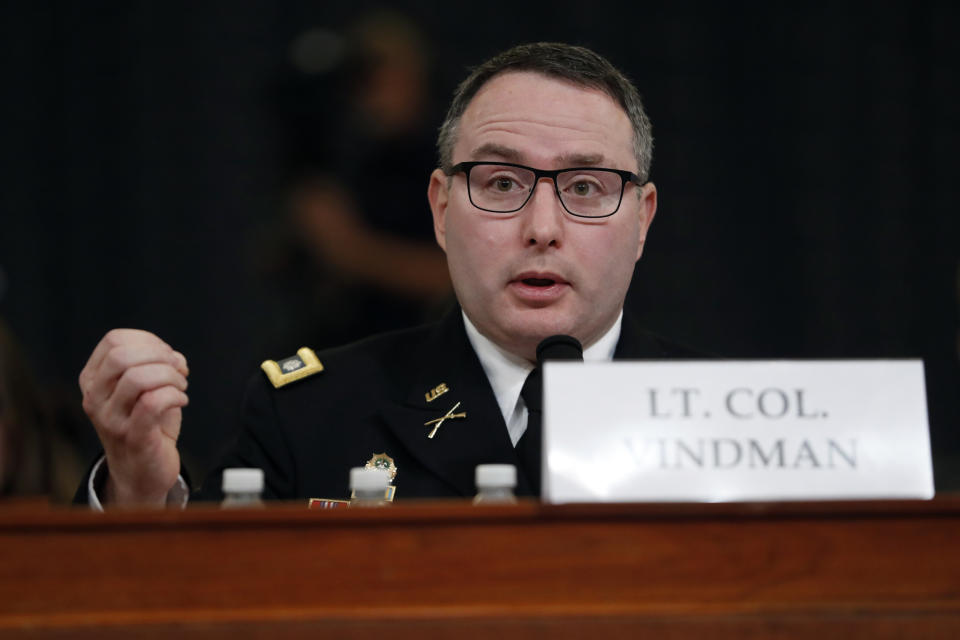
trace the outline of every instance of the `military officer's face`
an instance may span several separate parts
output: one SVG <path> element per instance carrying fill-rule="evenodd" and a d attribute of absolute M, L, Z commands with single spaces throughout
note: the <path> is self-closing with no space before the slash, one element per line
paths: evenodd
<path fill-rule="evenodd" d="M 596 219 L 576 218 L 565 211 L 550 179 L 541 179 L 528 203 L 514 214 L 492 213 L 478 209 L 469 200 L 466 176 L 460 171 L 451 180 L 438 169 L 431 176 L 429 194 L 437 240 L 447 255 L 453 285 L 462 308 L 481 333 L 508 351 L 533 360 L 537 343 L 549 335 L 568 334 L 589 346 L 607 331 L 617 318 L 656 208 L 656 192 L 652 183 L 642 187 L 628 183 L 618 211 L 610 217 Z M 531 72 L 508 72 L 495 77 L 476 94 L 461 118 L 452 163 L 468 161 L 511 162 L 541 169 L 593 166 L 638 171 L 630 123 L 624 110 L 606 94 Z"/>

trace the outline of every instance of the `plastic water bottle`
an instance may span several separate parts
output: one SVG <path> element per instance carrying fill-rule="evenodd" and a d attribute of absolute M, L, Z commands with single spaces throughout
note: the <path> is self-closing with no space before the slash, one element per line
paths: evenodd
<path fill-rule="evenodd" d="M 225 509 L 238 508 L 260 508 L 264 506 L 261 496 L 264 488 L 264 475 L 262 470 L 257 468 L 232 468 L 223 470 L 222 481 L 222 489 L 225 496 L 220 506 Z"/>
<path fill-rule="evenodd" d="M 516 469 L 514 465 L 506 464 L 483 464 L 477 466 L 475 470 L 475 481 L 477 488 L 477 494 L 472 503 L 477 505 L 498 504 L 516 504 L 516 499 L 514 492 L 516 485 Z"/>
<path fill-rule="evenodd" d="M 388 470 L 377 468 L 354 467 L 350 472 L 350 487 L 353 494 L 349 506 L 370 507 L 387 506 L 386 493 L 390 479 Z"/>

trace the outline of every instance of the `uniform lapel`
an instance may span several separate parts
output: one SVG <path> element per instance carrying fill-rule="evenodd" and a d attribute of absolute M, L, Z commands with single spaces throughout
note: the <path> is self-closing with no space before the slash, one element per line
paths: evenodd
<path fill-rule="evenodd" d="M 642 329 L 631 315 L 624 311 L 620 335 L 614 355 L 614 360 L 630 360 L 667 358 L 676 355 L 671 353 L 648 333 Z"/>
<path fill-rule="evenodd" d="M 386 405 L 381 411 L 381 416 L 389 429 L 420 462 L 464 496 L 474 495 L 474 466 L 485 463 L 507 463 L 517 465 L 518 461 L 492 389 L 479 361 L 466 335 L 460 310 L 457 308 L 445 317 L 421 347 L 422 360 L 413 370 L 410 390 L 404 402 Z M 449 419 L 443 422 L 432 439 L 427 437 L 433 427 L 425 423 L 443 416 L 459 402 L 454 413 L 466 413 L 465 417 Z M 442 384 L 449 389 L 430 401 L 426 395 Z"/>
<path fill-rule="evenodd" d="M 521 465 L 511 442 L 494 394 L 477 356 L 467 338 L 460 309 L 456 308 L 443 319 L 419 348 L 420 361 L 411 368 L 411 385 L 404 401 L 384 405 L 379 414 L 386 426 L 418 461 L 462 495 L 469 496 L 475 492 L 474 471 L 477 464 L 494 463 L 514 464 L 520 470 Z M 615 359 L 647 359 L 673 356 L 660 343 L 644 331 L 629 315 L 625 314 L 620 336 L 615 353 Z M 448 419 L 441 425 L 432 439 L 427 437 L 433 427 L 424 423 L 443 416 L 459 402 L 459 406 L 453 413 L 467 413 L 464 418 Z M 531 489 L 523 473 L 518 473 L 517 495 L 530 495 Z M 444 383 L 449 390 L 428 401 L 427 393 Z"/>

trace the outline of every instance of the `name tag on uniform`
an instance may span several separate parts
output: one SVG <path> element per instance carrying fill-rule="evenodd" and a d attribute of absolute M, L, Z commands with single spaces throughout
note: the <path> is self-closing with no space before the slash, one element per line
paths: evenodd
<path fill-rule="evenodd" d="M 891 498 L 932 498 L 934 490 L 922 361 L 915 360 L 892 361 L 763 361 L 546 363 L 544 367 L 544 432 L 543 499 L 548 502 L 746 501 Z"/>

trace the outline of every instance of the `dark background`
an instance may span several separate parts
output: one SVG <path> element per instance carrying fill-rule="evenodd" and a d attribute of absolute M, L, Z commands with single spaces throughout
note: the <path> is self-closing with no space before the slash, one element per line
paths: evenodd
<path fill-rule="evenodd" d="M 955 190 L 958 172 L 958 12 L 952 3 L 798 3 L 792 6 L 710 2 L 632 3 L 405 2 L 389 5 L 407 11 L 431 44 L 437 104 L 442 106 L 467 67 L 514 43 L 557 39 L 589 46 L 608 56 L 638 84 L 653 122 L 656 146 L 652 176 L 659 188 L 660 206 L 628 303 L 653 330 L 706 351 L 744 358 L 920 357 L 925 360 L 938 489 L 960 487 L 958 288 L 960 251 Z M 186 411 L 182 441 L 189 465 L 202 472 L 235 422 L 244 384 L 262 359 L 290 355 L 271 351 L 276 316 L 285 313 L 255 267 L 264 227 L 276 215 L 286 159 L 276 104 L 277 86 L 289 72 L 288 53 L 292 40 L 311 27 L 339 32 L 373 3 L 240 1 L 230 2 L 5 3 L 0 11 L 2 105 L 0 113 L 0 312 L 19 337 L 46 389 L 79 406 L 75 378 L 101 335 L 116 325 L 151 329 L 186 354 L 191 362 L 191 405 Z M 83 446 L 96 448 L 90 426 Z M 425 192 L 430 166 L 422 167 Z"/>

